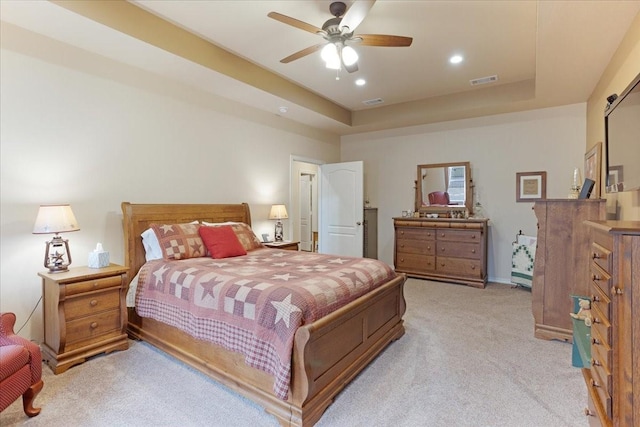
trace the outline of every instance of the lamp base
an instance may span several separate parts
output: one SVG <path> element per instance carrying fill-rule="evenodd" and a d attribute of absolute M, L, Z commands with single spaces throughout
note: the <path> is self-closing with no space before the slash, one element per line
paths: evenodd
<path fill-rule="evenodd" d="M 282 242 L 283 240 L 283 226 L 282 222 L 278 219 L 275 226 L 274 239 L 277 242 Z"/>
<path fill-rule="evenodd" d="M 46 248 L 44 262 L 44 267 L 48 269 L 50 273 L 56 273 L 68 271 L 68 267 L 71 263 L 71 257 L 68 242 L 68 240 L 62 238 L 56 234 L 51 241 L 46 242 Z"/>

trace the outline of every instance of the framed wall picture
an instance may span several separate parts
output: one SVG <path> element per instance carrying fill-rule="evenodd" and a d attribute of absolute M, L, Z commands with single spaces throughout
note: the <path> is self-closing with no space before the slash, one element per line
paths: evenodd
<path fill-rule="evenodd" d="M 602 143 L 598 142 L 595 146 L 590 149 L 585 155 L 584 166 L 584 177 L 593 180 L 595 183 L 591 194 L 591 198 L 600 198 L 601 192 L 601 181 Z"/>
<path fill-rule="evenodd" d="M 516 173 L 516 202 L 528 202 L 545 199 L 546 197 L 546 171 L 538 171 L 536 172 L 526 172 Z"/>

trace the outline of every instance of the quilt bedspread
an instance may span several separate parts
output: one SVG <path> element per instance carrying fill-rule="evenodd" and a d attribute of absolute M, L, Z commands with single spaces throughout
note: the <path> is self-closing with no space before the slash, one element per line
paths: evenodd
<path fill-rule="evenodd" d="M 140 316 L 152 318 L 178 328 L 201 340 L 206 340 L 243 354 L 248 365 L 262 370 L 274 376 L 273 393 L 281 399 L 287 398 L 291 374 L 291 357 L 295 332 L 299 326 L 312 322 L 345 305 L 393 278 L 396 274 L 388 265 L 377 260 L 263 248 L 251 251 L 245 256 L 221 259 L 214 259 L 206 257 L 174 261 L 157 260 L 146 263 L 140 271 L 136 300 L 136 310 Z"/>

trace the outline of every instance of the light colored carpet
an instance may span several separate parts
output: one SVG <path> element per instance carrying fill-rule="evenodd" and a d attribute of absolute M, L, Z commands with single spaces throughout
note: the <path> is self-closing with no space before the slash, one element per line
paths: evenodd
<path fill-rule="evenodd" d="M 405 287 L 407 310 L 405 317 L 406 334 L 391 345 L 336 398 L 317 426 L 432 426 L 587 427 L 583 410 L 587 403 L 586 388 L 579 369 L 571 367 L 571 344 L 534 339 L 530 291 L 501 284 L 490 284 L 484 290 L 451 284 L 409 279 Z M 53 426 L 278 426 L 277 421 L 258 406 L 144 343 L 131 341 L 130 350 L 97 357 L 56 377 L 46 366 L 43 370 L 45 386 L 35 403 L 43 409 L 39 416 L 29 419 L 23 414 L 20 400 L 0 414 L 0 426 Z"/>

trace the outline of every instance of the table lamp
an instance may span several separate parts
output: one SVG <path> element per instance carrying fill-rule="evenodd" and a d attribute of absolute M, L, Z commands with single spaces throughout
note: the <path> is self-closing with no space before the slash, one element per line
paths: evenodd
<path fill-rule="evenodd" d="M 271 210 L 269 215 L 269 219 L 273 219 L 277 220 L 275 227 L 274 240 L 277 242 L 283 242 L 283 225 L 281 219 L 287 219 L 288 216 L 285 205 L 281 204 L 279 205 L 272 205 Z"/>
<path fill-rule="evenodd" d="M 52 240 L 46 242 L 46 248 L 44 260 L 44 266 L 52 273 L 67 271 L 72 260 L 69 248 L 68 241 L 59 236 L 59 233 L 67 232 L 78 231 L 79 227 L 69 204 L 63 205 L 41 205 L 39 209 L 33 230 L 33 234 L 54 234 Z"/>

